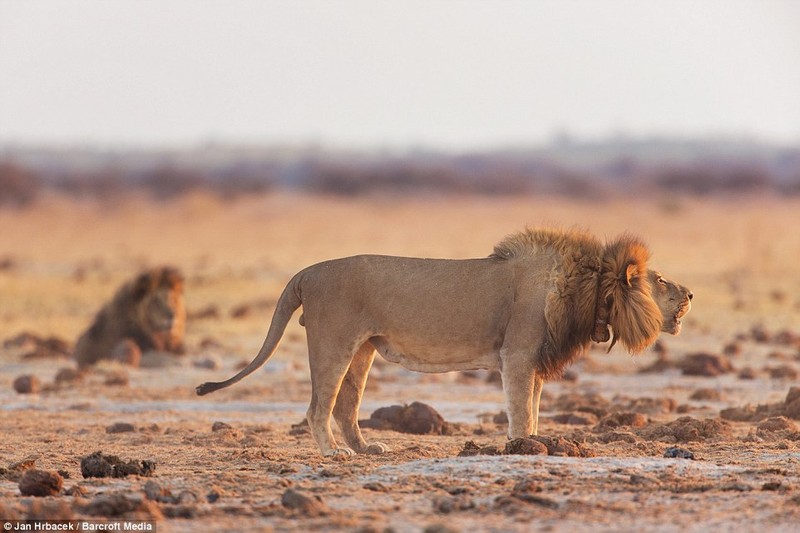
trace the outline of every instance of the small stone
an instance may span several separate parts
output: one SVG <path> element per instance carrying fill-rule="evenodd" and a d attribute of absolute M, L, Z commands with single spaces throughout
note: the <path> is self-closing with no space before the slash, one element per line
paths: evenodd
<path fill-rule="evenodd" d="M 670 447 L 665 450 L 664 457 L 667 458 L 673 458 L 695 460 L 694 453 L 686 449 L 677 447 Z"/>
<path fill-rule="evenodd" d="M 14 380 L 13 387 L 16 392 L 20 394 L 37 394 L 41 389 L 41 382 L 35 375 L 21 375 Z"/>
<path fill-rule="evenodd" d="M 282 496 L 281 501 L 282 506 L 289 509 L 296 510 L 308 517 L 327 515 L 329 511 L 327 507 L 319 496 L 309 497 L 291 489 L 287 489 Z"/>
<path fill-rule="evenodd" d="M 215 421 L 212 425 L 211 431 L 214 432 L 223 431 L 233 429 L 231 425 L 221 421 Z"/>
<path fill-rule="evenodd" d="M 106 428 L 106 432 L 111 434 L 120 433 L 131 432 L 135 431 L 135 425 L 125 422 L 118 422 L 111 425 Z"/>
<path fill-rule="evenodd" d="M 509 455 L 548 455 L 548 447 L 541 442 L 528 438 L 519 438 L 508 441 L 505 446 L 504 454 Z"/>
<path fill-rule="evenodd" d="M 59 494 L 63 487 L 63 477 L 54 471 L 47 471 L 32 469 L 26 471 L 19 483 L 19 487 L 20 493 L 24 496 L 34 496 L 38 497 L 53 496 Z"/>

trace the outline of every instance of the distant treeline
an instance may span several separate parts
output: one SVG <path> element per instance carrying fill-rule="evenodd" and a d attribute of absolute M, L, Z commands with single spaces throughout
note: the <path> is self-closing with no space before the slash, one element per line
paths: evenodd
<path fill-rule="evenodd" d="M 676 155 L 672 144 L 661 158 L 657 147 L 629 154 L 619 151 L 562 147 L 548 151 L 517 151 L 464 154 L 419 153 L 395 154 L 306 151 L 242 150 L 216 148 L 171 152 L 112 153 L 97 151 L 0 150 L 0 206 L 20 206 L 33 202 L 42 191 L 49 190 L 72 196 L 114 199 L 139 191 L 160 199 L 169 199 L 191 191 L 206 190 L 228 199 L 278 189 L 288 189 L 335 195 L 412 194 L 557 195 L 579 198 L 591 198 L 662 191 L 677 194 L 702 195 L 772 191 L 782 194 L 800 194 L 800 149 L 702 151 L 697 149 Z"/>

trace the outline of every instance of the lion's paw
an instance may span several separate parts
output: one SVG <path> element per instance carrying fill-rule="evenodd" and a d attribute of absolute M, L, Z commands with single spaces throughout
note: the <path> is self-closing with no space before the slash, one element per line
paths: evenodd
<path fill-rule="evenodd" d="M 327 457 L 340 458 L 354 456 L 355 452 L 351 449 L 347 447 L 339 447 L 330 450 L 323 455 Z"/>
<path fill-rule="evenodd" d="M 369 444 L 364 451 L 365 454 L 372 455 L 377 455 L 385 453 L 389 450 L 388 446 L 380 442 L 375 442 Z"/>

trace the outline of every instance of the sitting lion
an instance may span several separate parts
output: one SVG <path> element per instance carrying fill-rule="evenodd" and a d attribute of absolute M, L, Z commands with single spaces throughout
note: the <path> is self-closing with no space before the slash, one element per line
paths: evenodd
<path fill-rule="evenodd" d="M 186 316 L 183 299 L 183 277 L 177 269 L 170 267 L 160 267 L 143 272 L 134 279 L 126 283 L 117 291 L 112 300 L 100 309 L 91 325 L 78 339 L 75 349 L 75 357 L 80 368 L 92 365 L 103 359 L 123 357 L 133 351 L 143 352 L 154 351 L 182 353 Z M 136 365 L 139 358 L 135 356 L 131 362 Z"/>
<path fill-rule="evenodd" d="M 230 380 L 201 384 L 196 390 L 200 396 L 236 383 L 263 365 L 274 352 L 293 312 L 302 305 L 301 325 L 306 326 L 313 396 L 306 416 L 314 438 L 322 454 L 382 453 L 387 448 L 381 443 L 367 443 L 362 436 L 357 418 L 365 383 L 376 351 L 388 360 L 425 373 L 477 369 L 500 369 L 507 403 L 510 439 L 537 433 L 539 402 L 544 381 L 560 374 L 567 365 L 587 349 L 591 341 L 601 342 L 618 340 L 632 353 L 642 352 L 662 331 L 677 334 L 681 328 L 680 318 L 690 310 L 691 291 L 648 270 L 649 251 L 639 239 L 626 234 L 605 245 L 590 235 L 581 231 L 528 230 L 503 239 L 488 258 L 461 260 L 424 259 L 365 255 L 323 262 L 306 268 L 292 278 L 279 299 L 266 340 L 255 359 Z M 349 448 L 338 447 L 330 428 L 331 414 L 337 421 Z"/>

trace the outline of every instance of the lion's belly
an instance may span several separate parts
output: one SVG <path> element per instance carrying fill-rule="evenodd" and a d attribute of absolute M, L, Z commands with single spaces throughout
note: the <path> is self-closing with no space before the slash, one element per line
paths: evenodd
<path fill-rule="evenodd" d="M 446 347 L 442 346 L 430 347 L 420 350 L 415 349 L 412 343 L 397 343 L 384 336 L 377 336 L 370 339 L 370 341 L 376 349 L 386 360 L 400 365 L 410 370 L 429 373 L 435 373 L 464 370 L 493 369 L 500 369 L 499 353 L 491 347 L 474 346 L 456 347 Z"/>

